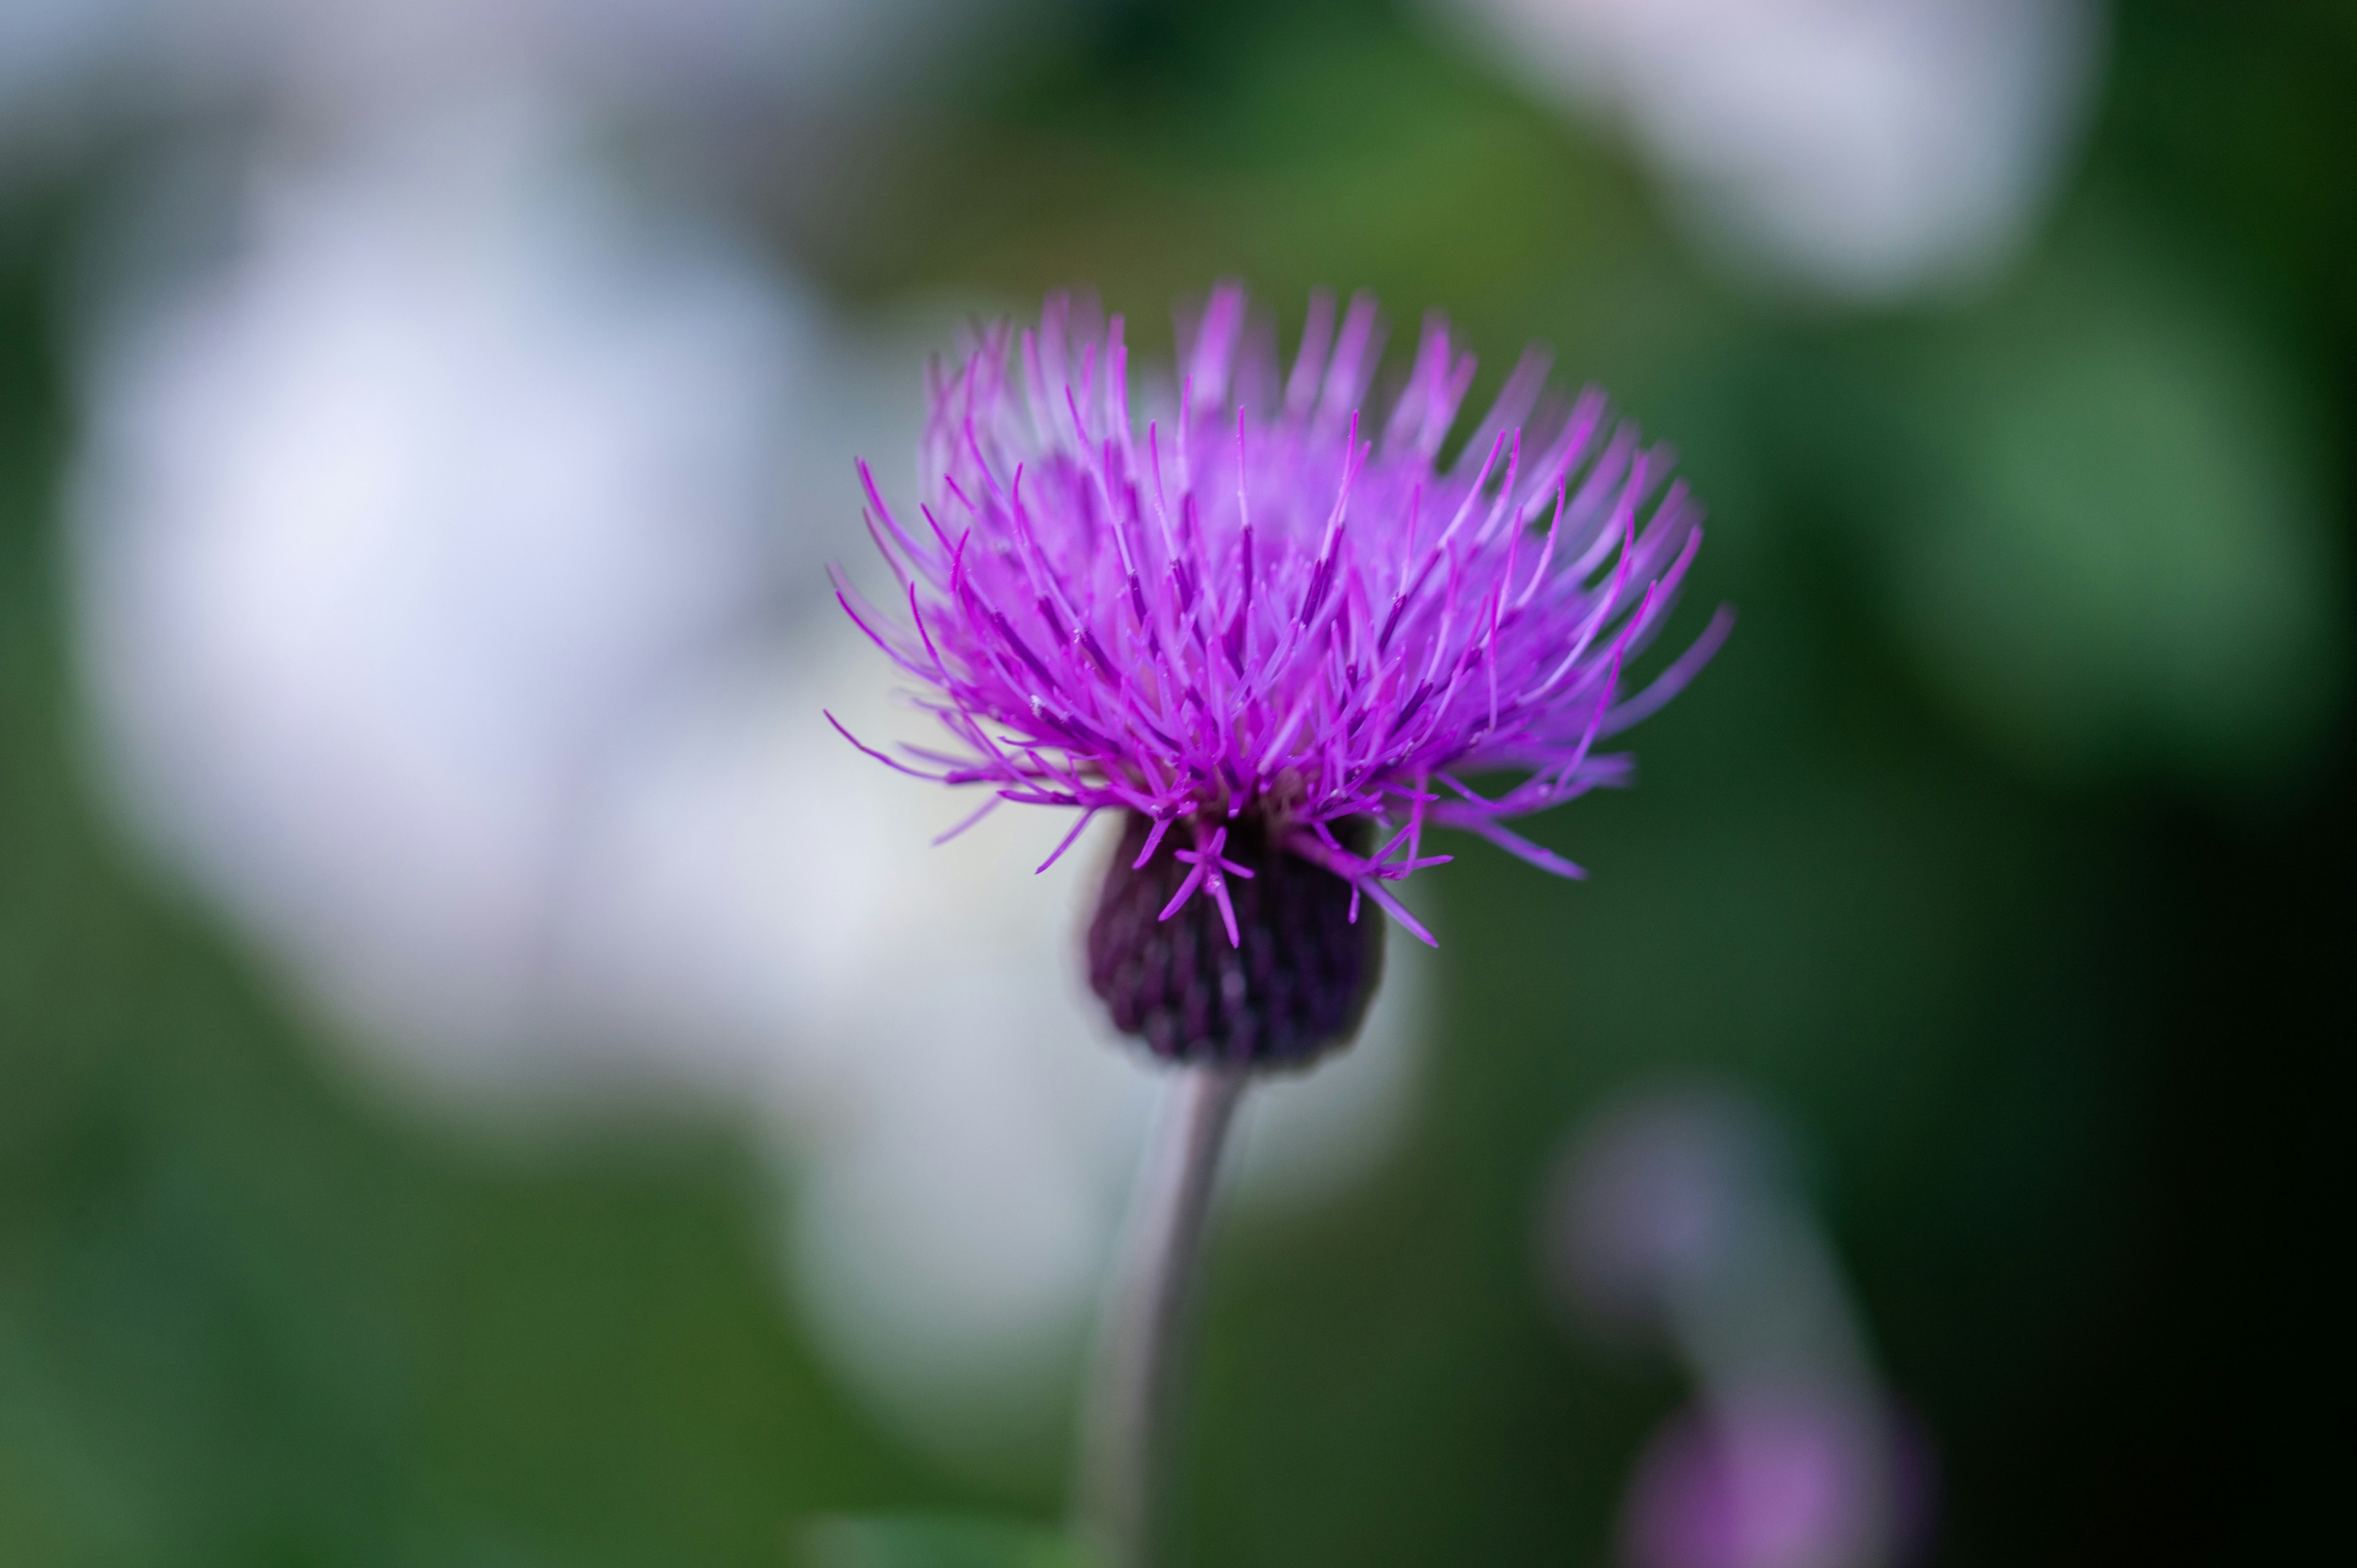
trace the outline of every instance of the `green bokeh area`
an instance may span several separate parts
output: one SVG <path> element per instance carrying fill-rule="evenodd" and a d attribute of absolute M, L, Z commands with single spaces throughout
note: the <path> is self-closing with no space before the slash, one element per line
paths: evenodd
<path fill-rule="evenodd" d="M 2336 4 L 2119 5 L 2104 96 L 2051 223 L 2014 274 L 1964 303 L 1860 316 L 1750 293 L 1697 263 L 1625 156 L 1513 93 L 1403 16 L 1339 5 L 1132 5 L 894 147 L 856 215 L 823 227 L 784 202 L 773 239 L 844 297 L 872 305 L 942 291 L 1021 297 L 1083 278 L 1144 321 L 1214 274 L 1243 274 L 1287 313 L 1313 283 L 1376 287 L 1399 321 L 1443 303 L 1488 351 L 1483 385 L 1533 337 L 1678 445 L 1713 521 L 1681 627 L 1737 603 L 1738 634 L 1696 688 L 1633 736 L 1642 782 L 1538 821 L 1532 834 L 1592 871 L 1565 886 L 1478 846 L 1418 887 L 1443 945 L 1428 1093 L 1407 1146 L 1377 1177 L 1318 1211 L 1230 1224 L 1216 1238 L 1178 1536 L 1184 1561 L 1229 1568 L 1610 1562 L 1620 1491 L 1644 1435 L 1684 1394 L 1669 1367 L 1586 1343 L 1543 1293 L 1534 1237 L 1546 1168 L 1579 1117 L 1617 1089 L 1663 1073 L 1735 1077 L 1789 1112 L 1886 1369 L 1938 1447 L 1937 1563 L 2309 1561 L 2339 1527 L 2326 1388 L 2347 1331 L 2326 1280 L 2348 1094 L 2357 775 L 2350 720 L 2350 431 L 2357 426 L 2357 27 Z M 0 1565 L 1051 1565 L 1054 1489 L 981 1490 L 897 1444 L 823 1369 L 778 1289 L 772 1178 L 731 1129 L 612 1131 L 522 1153 L 367 1095 L 255 959 L 127 844 L 83 748 L 57 516 L 70 407 L 57 349 L 85 192 L 21 191 L 0 215 Z"/>

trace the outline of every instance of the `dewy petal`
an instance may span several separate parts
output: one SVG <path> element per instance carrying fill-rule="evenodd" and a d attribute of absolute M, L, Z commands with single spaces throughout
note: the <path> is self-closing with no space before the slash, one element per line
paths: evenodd
<path fill-rule="evenodd" d="M 1182 375 L 1138 402 L 1176 414 L 1137 428 L 1121 321 L 1051 298 L 1036 330 L 987 328 L 962 362 L 931 379 L 918 531 L 904 526 L 863 464 L 858 478 L 871 532 L 907 605 L 904 621 L 844 590 L 845 613 L 933 698 L 926 704 L 952 738 L 929 775 L 853 741 L 902 772 L 991 789 L 994 799 L 1140 813 L 1149 823 L 1148 856 L 1175 822 L 1198 823 L 1189 872 L 1166 913 L 1244 873 L 1217 849 L 1223 825 L 1257 814 L 1272 835 L 1429 940 L 1385 886 L 1439 860 L 1416 847 L 1424 824 L 1470 831 L 1559 875 L 1577 869 L 1499 824 L 1627 777 L 1625 758 L 1590 757 L 1593 742 L 1647 717 L 1691 681 L 1727 635 L 1725 611 L 1642 692 L 1620 692 L 1621 667 L 1662 628 L 1699 541 L 1700 509 L 1592 390 L 1565 409 L 1545 400 L 1546 356 L 1526 352 L 1449 466 L 1439 465 L 1474 365 L 1437 316 L 1426 322 L 1405 384 L 1385 405 L 1370 404 L 1383 331 L 1372 297 L 1314 295 L 1297 356 L 1282 372 L 1238 285 L 1222 285 L 1181 326 Z M 1374 864 L 1342 852 L 1331 827 L 1410 800 L 1409 831 Z M 1433 807 L 1426 781 L 1478 768 L 1519 769 L 1523 782 Z"/>

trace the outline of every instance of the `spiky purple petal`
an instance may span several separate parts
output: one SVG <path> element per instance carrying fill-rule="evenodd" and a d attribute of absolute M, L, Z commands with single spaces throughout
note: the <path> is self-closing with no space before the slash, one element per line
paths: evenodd
<path fill-rule="evenodd" d="M 1622 668 L 1661 630 L 1699 543 L 1699 508 L 1668 475 L 1670 454 L 1612 424 L 1592 390 L 1566 408 L 1546 403 L 1544 355 L 1526 355 L 1454 462 L 1437 461 L 1474 370 L 1437 316 L 1427 320 L 1407 382 L 1376 419 L 1364 403 L 1383 337 L 1372 299 L 1316 297 L 1289 375 L 1247 330 L 1243 290 L 1223 285 L 1183 324 L 1176 404 L 1133 416 L 1122 320 L 1052 297 L 1037 328 L 990 328 L 958 369 L 936 371 L 922 451 L 922 527 L 906 526 L 861 465 L 869 530 L 909 607 L 898 622 L 838 582 L 844 609 L 901 670 L 937 693 L 927 704 L 952 739 L 948 750 L 902 750 L 941 770 L 928 775 L 853 741 L 903 771 L 994 789 L 996 799 L 1130 813 L 1146 864 L 1174 823 L 1193 821 L 1193 847 L 1175 850 L 1168 918 L 1208 889 L 1235 940 L 1228 878 L 1250 874 L 1222 853 L 1229 823 L 1257 818 L 1268 841 L 1334 874 L 1429 941 L 1386 886 L 1448 857 L 1419 854 L 1426 823 L 1469 830 L 1559 875 L 1579 869 L 1500 824 L 1628 778 L 1628 758 L 1594 754 L 1594 743 L 1652 713 L 1692 678 L 1727 634 L 1726 612 L 1645 691 L 1621 698 Z M 1506 768 L 1526 777 L 1494 798 L 1465 789 L 1453 775 Z M 1335 828 L 1372 822 L 1374 854 L 1352 854 Z"/>

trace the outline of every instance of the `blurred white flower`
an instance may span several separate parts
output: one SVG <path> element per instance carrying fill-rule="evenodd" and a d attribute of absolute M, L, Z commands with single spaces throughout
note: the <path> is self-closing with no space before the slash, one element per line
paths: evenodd
<path fill-rule="evenodd" d="M 468 113 L 342 138 L 327 156 L 257 174 L 230 256 L 214 270 L 152 284 L 104 322 L 86 359 L 85 437 L 74 489 L 81 647 L 97 738 L 129 812 L 164 857 L 232 918 L 376 1077 L 461 1109 L 559 1127 L 568 1112 L 630 1113 L 655 1096 L 731 1109 L 769 1137 L 790 1193 L 790 1279 L 847 1379 L 909 1436 L 954 1455 L 994 1458 L 1010 1427 L 1051 1428 L 1109 1250 L 1152 1079 L 1100 1038 L 1073 950 L 1089 855 L 1030 875 L 1067 824 L 1049 812 L 1006 812 L 939 850 L 927 841 L 966 808 L 874 766 L 824 725 L 822 703 L 881 734 L 914 718 L 885 709 L 890 676 L 827 597 L 817 563 L 861 549 L 850 454 L 915 454 L 922 356 L 898 335 L 857 336 L 739 246 L 640 211 L 572 156 L 563 119 L 503 99 Z M 1361 1047 L 1316 1077 L 1265 1091 L 1243 1185 L 1297 1197 L 1330 1188 L 1379 1153 L 1405 1109 L 1417 969 L 1402 964 Z"/>
<path fill-rule="evenodd" d="M 81 470 L 90 668 L 126 781 L 142 811 L 270 943 L 296 952 L 341 1005 L 416 1037 L 523 1033 L 536 977 L 536 922 L 561 866 L 573 799 L 627 725 L 749 619 L 788 564 L 774 433 L 794 428 L 800 391 L 787 380 L 816 332 L 806 307 L 724 246 L 649 230 L 559 156 L 550 128 L 529 114 L 495 112 L 424 138 L 398 138 L 340 169 L 259 176 L 246 253 L 112 332 L 91 365 L 91 444 Z"/>
<path fill-rule="evenodd" d="M 158 0 L 8 0 L 0 6 L 0 180 L 17 164 L 38 157 L 61 138 L 70 136 L 109 70 L 120 63 L 125 43 L 148 22 Z"/>
<path fill-rule="evenodd" d="M 821 106 L 841 108 L 865 94 L 897 102 L 1026 8 L 1026 0 L 149 0 L 160 9 L 148 37 L 164 73 L 220 82 L 254 79 L 296 91 L 442 92 L 457 84 L 524 75 L 600 102 L 652 102 L 695 115 L 755 100 L 806 112 Z"/>
<path fill-rule="evenodd" d="M 1873 302 L 1967 281 L 2000 263 L 2022 242 L 2051 190 L 2093 95 L 2105 31 L 2102 0 L 1435 0 L 1535 88 L 1623 127 L 1662 170 L 1677 213 L 1712 247 L 1745 267 Z"/>
<path fill-rule="evenodd" d="M 328 124 L 433 109 L 493 89 L 530 84 L 599 112 L 629 112 L 721 142 L 744 136 L 749 124 L 803 124 L 821 119 L 868 120 L 921 101 L 992 48 L 1017 48 L 1077 8 L 1074 0 L 7 0 L 0 5 L 0 169 L 110 126 L 167 124 L 226 103 L 259 103 Z"/>

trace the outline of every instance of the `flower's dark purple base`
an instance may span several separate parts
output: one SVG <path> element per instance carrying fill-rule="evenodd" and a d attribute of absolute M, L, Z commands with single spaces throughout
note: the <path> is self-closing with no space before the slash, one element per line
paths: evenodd
<path fill-rule="evenodd" d="M 1241 942 L 1232 945 L 1214 898 L 1194 897 L 1167 920 L 1157 918 L 1194 868 L 1176 854 L 1192 835 L 1171 831 L 1143 868 L 1133 868 L 1149 836 L 1149 819 L 1132 812 L 1101 889 L 1088 931 L 1089 982 L 1118 1026 L 1163 1059 L 1190 1063 L 1221 1062 L 1263 1068 L 1303 1066 L 1350 1041 L 1359 1027 L 1381 975 L 1384 923 L 1372 908 L 1361 908 L 1352 922 L 1352 887 L 1333 873 L 1271 845 L 1265 823 L 1254 813 L 1228 823 L 1224 857 L 1255 874 L 1227 881 Z M 1355 854 L 1365 854 L 1371 836 L 1363 821 L 1351 822 L 1337 836 Z"/>

